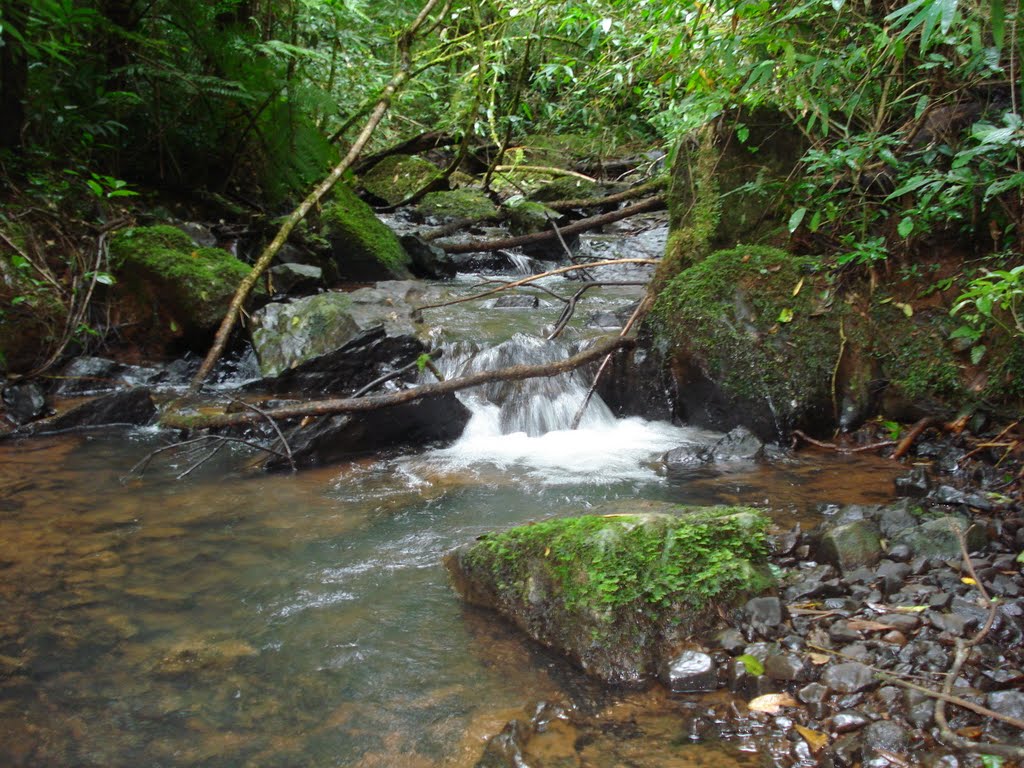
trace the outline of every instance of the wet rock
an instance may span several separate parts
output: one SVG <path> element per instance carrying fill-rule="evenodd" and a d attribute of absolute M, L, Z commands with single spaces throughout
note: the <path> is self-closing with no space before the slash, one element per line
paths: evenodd
<path fill-rule="evenodd" d="M 151 392 L 148 388 L 140 387 L 98 397 L 58 416 L 27 425 L 23 434 L 39 434 L 105 426 L 143 426 L 151 423 L 158 413 Z"/>
<path fill-rule="evenodd" d="M 428 398 L 383 409 L 354 414 L 338 414 L 320 419 L 315 424 L 304 426 L 298 425 L 285 432 L 292 451 L 292 460 L 300 467 L 317 466 L 365 455 L 371 455 L 387 450 L 417 448 L 450 442 L 458 438 L 469 421 L 470 412 L 451 392 L 440 397 Z M 291 466 L 285 457 L 271 456 L 264 465 L 268 469 L 283 469 Z"/>
<path fill-rule="evenodd" d="M 882 555 L 881 542 L 878 527 L 870 520 L 858 520 L 853 522 L 829 528 L 822 535 L 818 550 L 819 559 L 834 564 L 844 573 L 855 569 L 860 566 L 871 565 L 878 562 Z"/>
<path fill-rule="evenodd" d="M 884 508 L 878 515 L 878 525 L 884 537 L 891 540 L 902 531 L 915 526 L 920 522 L 919 518 L 915 517 L 908 508 L 908 504 L 895 504 Z"/>
<path fill-rule="evenodd" d="M 1016 690 L 1003 690 L 989 693 L 986 699 L 986 705 L 997 714 L 1020 721 L 1024 721 L 1024 691 Z M 992 722 L 995 731 L 1007 731 L 1008 736 L 1014 729 L 1008 724 L 997 724 Z M 1015 735 L 1019 735 L 1021 731 L 1017 730 Z"/>
<path fill-rule="evenodd" d="M 943 516 L 901 531 L 896 537 L 895 543 L 907 545 L 916 556 L 940 559 L 959 559 L 961 555 L 959 543 L 955 531 L 965 531 L 968 551 L 982 550 L 987 542 L 987 534 L 982 526 L 969 526 L 960 518 L 952 516 Z"/>
<path fill-rule="evenodd" d="M 755 511 L 742 508 L 681 509 L 679 515 L 649 514 L 555 519 L 490 535 L 445 556 L 445 563 L 457 591 L 470 603 L 495 609 L 532 638 L 564 654 L 585 671 L 607 682 L 636 684 L 656 674 L 675 658 L 686 636 L 712 629 L 718 620 L 716 605 L 728 605 L 764 589 L 772 580 L 762 571 L 765 518 Z M 681 548 L 689 536 L 699 536 L 704 543 L 700 549 Z M 702 584 L 700 576 L 712 561 L 716 561 L 714 578 Z"/>
<path fill-rule="evenodd" d="M 822 675 L 821 682 L 829 688 L 840 693 L 857 693 L 868 689 L 876 683 L 873 671 L 865 665 L 858 662 L 847 662 L 828 666 Z"/>
<path fill-rule="evenodd" d="M 16 425 L 22 425 L 41 417 L 46 411 L 46 398 L 42 387 L 39 383 L 29 381 L 4 386 L 2 392 L 2 399 L 5 417 L 12 423 Z"/>
<path fill-rule="evenodd" d="M 798 572 L 792 577 L 796 580 L 784 589 L 784 596 L 787 602 L 793 602 L 813 598 L 823 598 L 836 596 L 844 594 L 845 590 L 841 583 L 833 566 L 825 564 L 812 567 Z"/>
<path fill-rule="evenodd" d="M 926 496 L 930 489 L 930 483 L 927 468 L 923 466 L 918 466 L 911 469 L 907 474 L 897 478 L 894 482 L 897 493 L 905 496 L 920 497 Z"/>
<path fill-rule="evenodd" d="M 442 249 L 424 240 L 416 235 L 404 235 L 399 239 L 402 246 L 410 256 L 412 263 L 412 270 L 415 275 L 428 279 L 445 280 L 455 277 L 458 270 L 456 263 L 453 258 Z"/>
<path fill-rule="evenodd" d="M 715 645 L 730 654 L 735 655 L 742 652 L 746 642 L 741 632 L 733 628 L 729 628 L 719 632 L 715 639 Z"/>
<path fill-rule="evenodd" d="M 139 386 L 150 386 L 161 382 L 168 377 L 168 373 L 158 368 L 128 365 L 122 364 L 105 358 L 85 356 L 73 359 L 61 372 L 56 390 L 57 395 L 63 397 L 98 394 L 117 389 Z"/>
<path fill-rule="evenodd" d="M 491 737 L 488 741 L 481 759 L 475 764 L 475 768 L 519 768 L 527 765 L 523 753 L 524 747 L 531 734 L 531 728 L 519 720 L 510 720 L 498 735 Z"/>
<path fill-rule="evenodd" d="M 467 189 L 440 190 L 427 193 L 415 206 L 418 213 L 429 220 L 438 223 L 453 221 L 466 222 L 466 226 L 497 217 L 498 208 L 486 193 L 479 190 Z"/>
<path fill-rule="evenodd" d="M 887 558 L 895 562 L 906 563 L 910 560 L 913 554 L 909 546 L 905 544 L 896 544 L 889 547 L 885 554 Z M 908 571 L 910 570 L 908 566 Z"/>
<path fill-rule="evenodd" d="M 910 734 L 905 727 L 891 720 L 879 720 L 868 725 L 862 730 L 864 766 L 877 766 L 881 768 L 892 765 L 885 756 L 886 753 L 900 755 L 905 753 L 910 745 Z"/>
<path fill-rule="evenodd" d="M 881 584 L 885 594 L 893 594 L 899 591 L 902 587 L 910 572 L 910 567 L 904 563 L 897 563 L 890 560 L 884 560 L 878 566 L 875 571 L 875 577 Z"/>
<path fill-rule="evenodd" d="M 897 630 L 906 633 L 912 632 L 920 626 L 920 619 L 915 614 L 899 613 L 891 613 L 880 615 L 876 621 L 890 626 Z"/>
<path fill-rule="evenodd" d="M 709 654 L 691 650 L 684 652 L 670 660 L 662 675 L 662 680 L 673 693 L 687 693 L 711 691 L 717 689 L 717 666 L 713 658 Z"/>
<path fill-rule="evenodd" d="M 282 263 L 274 266 L 269 270 L 275 292 L 282 294 L 293 294 L 313 291 L 323 279 L 323 270 L 316 266 L 298 263 Z"/>
<path fill-rule="evenodd" d="M 751 461 L 760 457 L 764 450 L 764 444 L 755 434 L 745 427 L 739 426 L 731 430 L 727 434 L 711 447 L 704 460 L 719 462 Z"/>
<path fill-rule="evenodd" d="M 931 726 L 934 721 L 935 700 L 923 693 L 907 689 L 904 693 L 904 703 L 907 721 L 916 728 L 924 730 Z"/>
<path fill-rule="evenodd" d="M 841 734 L 859 730 L 871 722 L 870 718 L 860 712 L 852 710 L 848 710 L 837 713 L 831 720 L 830 730 L 835 733 Z"/>
<path fill-rule="evenodd" d="M 496 308 L 537 308 L 541 304 L 537 296 L 510 296 L 501 296 L 492 304 Z"/>
<path fill-rule="evenodd" d="M 744 607 L 744 612 L 746 619 L 756 632 L 769 636 L 774 636 L 774 630 L 783 623 L 785 616 L 785 610 L 781 600 L 777 597 L 770 596 L 754 598 L 748 601 Z"/>
<path fill-rule="evenodd" d="M 807 680 L 807 667 L 802 657 L 795 654 L 772 654 L 767 657 L 764 664 L 766 676 L 773 680 L 787 682 L 798 682 Z"/>

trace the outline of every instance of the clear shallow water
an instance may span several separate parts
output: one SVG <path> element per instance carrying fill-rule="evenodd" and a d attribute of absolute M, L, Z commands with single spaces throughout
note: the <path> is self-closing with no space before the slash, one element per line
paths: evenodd
<path fill-rule="evenodd" d="M 469 444 L 414 457 L 330 467 L 293 476 L 249 474 L 243 456 L 227 456 L 178 482 L 173 464 L 157 464 L 142 478 L 125 479 L 128 467 L 162 440 L 156 435 L 96 435 L 0 444 L 0 764 L 23 766 L 278 766 L 473 765 L 484 739 L 537 700 L 605 701 L 590 682 L 486 615 L 462 606 L 450 590 L 439 560 L 447 550 L 493 528 L 552 515 L 642 507 L 645 499 L 701 502 L 769 499 L 772 509 L 808 510 L 802 479 L 819 480 L 814 501 L 864 501 L 867 486 L 891 487 L 880 463 L 828 457 L 677 482 L 625 453 L 581 476 L 580 467 L 559 460 L 558 436 L 516 437 L 471 462 Z M 613 443 L 642 425 L 626 424 L 607 437 Z M 831 491 L 821 476 L 843 481 Z M 655 435 L 673 431 L 662 424 L 652 430 Z M 598 445 L 594 432 L 579 436 Z"/>
<path fill-rule="evenodd" d="M 813 518 L 816 504 L 887 501 L 897 467 L 881 460 L 810 454 L 768 466 L 751 464 L 670 474 L 657 461 L 662 452 L 679 445 L 706 445 L 715 434 L 634 419 L 616 422 L 598 400 L 589 407 L 579 431 L 567 431 L 589 380 L 581 376 L 533 383 L 525 389 L 499 387 L 466 393 L 475 415 L 463 439 L 450 447 L 382 461 L 370 459 L 287 475 L 253 472 L 247 454 L 224 452 L 180 481 L 173 479 L 198 457 L 161 455 L 141 478 L 128 472 L 141 458 L 173 437 L 151 431 L 100 433 L 0 443 L 0 766 L 67 766 L 309 766 L 473 766 L 486 738 L 542 700 L 562 702 L 602 716 L 625 712 L 645 726 L 646 738 L 602 742 L 585 749 L 586 765 L 735 766 L 756 764 L 742 738 L 722 744 L 691 744 L 677 731 L 681 702 L 656 695 L 605 692 L 574 670 L 522 638 L 491 615 L 462 606 L 448 585 L 440 560 L 447 551 L 490 530 L 555 515 L 632 510 L 659 502 L 755 504 L 768 510 L 784 525 Z M 450 372 L 472 365 L 477 350 L 512 340 L 515 334 L 554 321 L 560 309 L 487 311 L 462 304 L 435 314 L 439 339 L 458 343 L 442 361 Z M 622 307 L 636 297 L 627 289 L 594 296 L 606 308 Z M 529 340 L 508 345 L 505 364 L 517 363 L 520 348 L 542 346 Z M 552 755 L 572 751 L 571 737 L 552 735 Z M 437 293 L 474 291 L 474 280 L 468 278 Z M 568 335 L 571 340 L 593 334 L 579 320 Z"/>

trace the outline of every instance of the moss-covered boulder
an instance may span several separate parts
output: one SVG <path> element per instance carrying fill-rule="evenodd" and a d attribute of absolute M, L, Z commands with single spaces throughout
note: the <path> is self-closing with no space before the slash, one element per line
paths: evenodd
<path fill-rule="evenodd" d="M 840 328 L 843 306 L 832 302 L 824 278 L 814 272 L 815 260 L 764 246 L 746 246 L 714 253 L 673 278 L 657 298 L 652 323 L 672 367 L 678 413 L 687 423 L 726 430 L 743 424 L 765 439 L 777 438 L 795 428 L 818 430 L 834 423 L 833 385 L 841 347 Z"/>
<path fill-rule="evenodd" d="M 688 639 L 714 626 L 718 608 L 767 589 L 773 583 L 765 563 L 767 518 L 748 508 L 679 509 L 677 514 L 650 513 L 554 519 L 486 536 L 449 554 L 444 560 L 457 591 L 470 603 L 496 610 L 535 640 L 563 654 L 587 672 L 611 683 L 636 684 L 656 675 Z"/>
<path fill-rule="evenodd" d="M 361 177 L 361 185 L 368 193 L 390 205 L 397 205 L 425 188 L 436 188 L 444 183 L 443 174 L 437 167 L 428 161 L 415 156 L 397 154 L 385 157 Z"/>
<path fill-rule="evenodd" d="M 249 274 L 251 267 L 224 250 L 197 246 L 187 234 L 172 226 L 134 227 L 118 231 L 110 242 L 111 269 L 118 280 L 114 288 L 114 310 L 124 337 L 149 349 L 179 340 L 194 348 L 204 348 L 220 323 L 240 282 Z"/>
<path fill-rule="evenodd" d="M 419 213 L 426 218 L 438 221 L 467 221 L 471 222 L 482 221 L 497 217 L 498 209 L 492 200 L 482 191 L 473 189 L 459 189 L 457 190 L 432 192 L 425 195 L 416 207 Z"/>
<path fill-rule="evenodd" d="M 593 181 L 575 176 L 562 176 L 544 184 L 530 193 L 529 199 L 536 202 L 549 203 L 558 201 L 588 199 L 597 198 L 610 193 L 608 185 L 601 185 Z"/>
<path fill-rule="evenodd" d="M 402 247 L 395 233 L 379 220 L 370 206 L 363 201 L 346 184 L 338 184 L 335 188 L 332 201 L 323 208 L 322 217 L 326 236 L 330 244 L 332 256 L 342 279 L 371 282 L 380 280 L 405 279 L 409 277 L 410 257 Z"/>

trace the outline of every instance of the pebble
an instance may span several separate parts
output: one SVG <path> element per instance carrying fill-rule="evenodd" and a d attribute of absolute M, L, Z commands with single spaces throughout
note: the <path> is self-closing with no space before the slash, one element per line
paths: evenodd
<path fill-rule="evenodd" d="M 857 662 L 848 662 L 827 667 L 822 676 L 822 683 L 834 691 L 842 693 L 856 693 L 872 687 L 876 682 L 874 673 L 864 664 Z"/>

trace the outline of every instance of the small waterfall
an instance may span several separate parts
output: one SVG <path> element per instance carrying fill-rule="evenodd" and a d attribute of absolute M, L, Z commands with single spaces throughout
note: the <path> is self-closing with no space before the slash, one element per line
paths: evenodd
<path fill-rule="evenodd" d="M 524 433 L 533 438 L 554 431 L 569 430 L 590 386 L 590 381 L 578 370 L 556 376 L 519 381 L 498 381 L 472 390 L 462 399 L 476 416 L 495 421 L 496 434 Z M 442 371 L 446 377 L 457 376 L 527 364 L 533 365 L 558 362 L 579 351 L 578 346 L 556 341 L 550 341 L 520 333 L 503 343 L 482 351 L 465 342 L 449 346 L 442 357 Z M 587 406 L 580 428 L 589 428 L 614 423 L 615 417 L 599 396 L 595 395 Z"/>
<path fill-rule="evenodd" d="M 542 270 L 538 270 L 538 262 L 534 259 L 520 252 L 508 250 L 503 250 L 499 252 L 511 263 L 515 274 L 526 275 L 533 275 Z"/>

